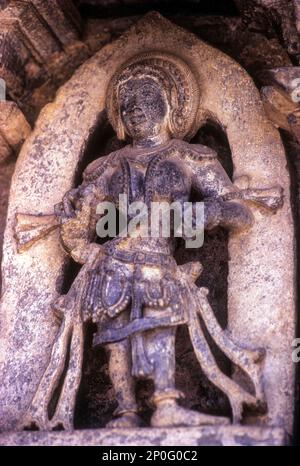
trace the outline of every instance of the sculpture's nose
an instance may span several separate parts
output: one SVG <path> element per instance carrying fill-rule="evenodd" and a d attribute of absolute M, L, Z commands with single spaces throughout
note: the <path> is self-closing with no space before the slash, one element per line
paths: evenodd
<path fill-rule="evenodd" d="M 137 106 L 133 106 L 130 110 L 130 114 L 133 116 L 139 116 L 143 114 L 143 112 L 141 108 Z"/>
<path fill-rule="evenodd" d="M 129 112 L 138 111 L 142 111 L 143 102 L 143 98 L 137 93 L 132 95 L 128 103 L 128 110 Z"/>

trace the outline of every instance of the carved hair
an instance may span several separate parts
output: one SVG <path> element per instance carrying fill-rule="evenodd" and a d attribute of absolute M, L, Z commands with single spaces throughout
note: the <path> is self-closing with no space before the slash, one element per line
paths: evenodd
<path fill-rule="evenodd" d="M 160 52 L 148 52 L 134 57 L 123 65 L 115 74 L 109 84 L 107 91 L 107 96 L 106 105 L 109 119 L 116 132 L 119 139 L 125 139 L 125 132 L 123 123 L 121 117 L 119 101 L 119 89 L 131 79 L 150 78 L 161 86 L 166 94 L 169 106 L 169 127 L 172 137 L 180 139 L 190 139 L 196 131 L 196 116 L 199 105 L 199 90 L 195 76 L 189 66 L 181 59 L 174 55 Z"/>

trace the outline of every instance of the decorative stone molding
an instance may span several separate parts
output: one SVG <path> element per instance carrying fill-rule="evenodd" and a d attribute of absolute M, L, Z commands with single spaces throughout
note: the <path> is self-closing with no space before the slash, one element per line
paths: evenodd
<path fill-rule="evenodd" d="M 88 48 L 80 41 L 81 27 L 81 20 L 80 15 L 71 1 L 62 2 L 56 1 L 55 2 L 12 0 L 6 7 L 0 11 L 0 77 L 6 81 L 9 96 L 15 100 L 31 121 L 36 117 L 36 113 L 47 101 L 51 100 L 58 85 L 69 77 L 77 66 L 88 56 Z"/>

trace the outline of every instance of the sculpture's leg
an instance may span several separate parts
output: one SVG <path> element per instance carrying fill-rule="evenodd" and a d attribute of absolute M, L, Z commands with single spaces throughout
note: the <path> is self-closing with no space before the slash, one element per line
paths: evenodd
<path fill-rule="evenodd" d="M 155 388 L 153 399 L 156 409 L 151 420 L 152 427 L 180 426 L 191 426 L 219 424 L 229 424 L 229 419 L 222 417 L 206 415 L 195 411 L 186 409 L 178 405 L 176 400 L 183 396 L 175 387 L 175 339 L 176 328 L 159 329 L 149 332 L 144 336 L 148 358 L 154 367 L 154 371 L 153 375 Z"/>
<path fill-rule="evenodd" d="M 142 420 L 137 414 L 138 409 L 135 397 L 135 388 L 134 379 L 131 374 L 131 351 L 129 338 L 120 342 L 107 345 L 109 352 L 109 373 L 115 391 L 118 407 L 114 414 L 118 417 L 109 422 L 106 426 L 111 428 L 120 427 L 136 427 L 142 425 Z"/>

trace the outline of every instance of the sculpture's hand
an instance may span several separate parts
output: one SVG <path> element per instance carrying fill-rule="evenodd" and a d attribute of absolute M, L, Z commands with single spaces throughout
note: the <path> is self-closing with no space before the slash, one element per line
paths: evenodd
<path fill-rule="evenodd" d="M 231 230 L 240 231 L 238 230 L 243 230 L 252 226 L 254 222 L 254 218 L 249 208 L 242 204 L 237 202 L 228 202 L 224 201 L 222 205 L 222 216 L 221 220 L 220 225 Z"/>
<path fill-rule="evenodd" d="M 81 196 L 81 192 L 79 188 L 75 188 L 67 192 L 64 196 L 61 203 L 55 205 L 54 209 L 57 217 L 62 224 L 67 220 L 76 216 L 76 211 L 79 207 L 78 203 Z"/>
<path fill-rule="evenodd" d="M 61 233 L 62 239 L 67 240 L 67 241 L 71 238 L 75 237 L 82 238 L 86 237 L 86 233 L 89 227 L 91 211 L 91 207 L 87 204 L 83 204 L 82 208 L 79 212 L 74 210 L 74 214 L 66 218 L 61 227 Z"/>
<path fill-rule="evenodd" d="M 104 254 L 104 247 L 96 243 L 91 243 L 87 244 L 84 242 L 79 242 L 77 247 L 72 250 L 70 254 L 73 259 L 77 262 L 81 264 L 84 264 L 90 260 L 94 259 L 97 257 L 99 258 L 101 254 Z"/>
<path fill-rule="evenodd" d="M 210 230 L 220 225 L 220 223 L 222 216 L 222 204 L 224 203 L 221 198 L 215 198 L 213 199 L 204 201 L 204 217 L 205 229 Z"/>
<path fill-rule="evenodd" d="M 76 262 L 85 263 L 90 255 L 94 250 L 101 251 L 101 246 L 95 243 L 90 243 L 89 230 L 90 232 L 91 207 L 89 203 L 83 203 L 80 211 L 76 211 L 76 216 L 66 219 L 61 225 L 60 230 L 61 240 L 66 250 Z"/>
<path fill-rule="evenodd" d="M 95 184 L 91 183 L 92 184 L 83 184 L 76 188 L 69 190 L 64 196 L 61 203 L 54 206 L 55 214 L 59 221 L 62 223 L 77 216 L 80 211 L 82 210 L 84 205 L 88 205 L 96 207 L 97 203 L 98 203 L 106 199 L 107 197 L 105 190 Z"/>

